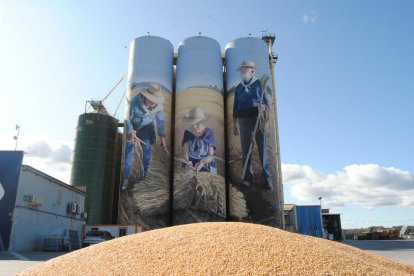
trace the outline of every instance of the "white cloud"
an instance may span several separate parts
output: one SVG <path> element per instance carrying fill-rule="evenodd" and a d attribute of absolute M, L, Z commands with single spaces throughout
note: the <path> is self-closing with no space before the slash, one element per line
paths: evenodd
<path fill-rule="evenodd" d="M 55 163 L 69 163 L 71 160 L 71 150 L 69 146 L 60 142 L 44 140 L 40 140 L 29 144 L 25 147 L 25 151 L 31 156 L 37 157 L 44 158 L 51 162 Z"/>
<path fill-rule="evenodd" d="M 314 202 L 322 195 L 325 205 L 330 207 L 335 206 L 342 206 L 348 203 L 352 203 L 366 207 L 371 208 L 378 206 L 387 206 L 414 207 L 414 176 L 411 172 L 401 170 L 393 167 L 382 167 L 376 164 L 355 164 L 347 166 L 342 170 L 331 174 L 322 173 L 314 170 L 310 167 L 305 165 L 291 164 L 282 164 L 282 170 L 285 188 L 288 189 L 293 198 L 300 201 L 309 202 Z"/>
<path fill-rule="evenodd" d="M 65 141 L 59 140 L 45 136 L 26 136 L 28 135 L 19 137 L 17 149 L 25 151 L 23 162 L 23 164 L 31 166 L 45 173 L 66 183 L 70 182 L 72 148 L 73 141 Z M 0 150 L 14 150 L 15 147 L 12 134 L 0 135 L 0 143 L 1 147 Z"/>
<path fill-rule="evenodd" d="M 317 13 L 315 11 L 311 11 L 308 13 L 306 13 L 302 15 L 302 21 L 307 24 L 308 23 L 315 23 L 318 17 L 317 18 Z"/>
<path fill-rule="evenodd" d="M 36 138 L 29 142 L 24 143 L 23 147 L 25 154 L 23 164 L 29 165 L 58 179 L 68 184 L 70 180 L 72 148 L 72 142 L 62 141 L 57 140 L 46 137 L 39 137 L 41 138 Z"/>

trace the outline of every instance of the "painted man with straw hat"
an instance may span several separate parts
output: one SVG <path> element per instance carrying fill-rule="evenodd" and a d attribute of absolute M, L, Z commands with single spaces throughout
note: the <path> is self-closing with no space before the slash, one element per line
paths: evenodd
<path fill-rule="evenodd" d="M 191 128 L 184 130 L 182 145 L 184 149 L 184 157 L 187 162 L 187 166 L 193 169 L 197 172 L 209 172 L 217 174 L 217 170 L 214 155 L 217 146 L 214 132 L 209 128 L 206 125 L 208 118 L 200 107 L 195 107 L 190 109 L 187 115 L 182 118 L 182 123 L 192 126 Z"/>
<path fill-rule="evenodd" d="M 156 142 L 155 123 L 161 146 L 166 147 L 165 138 L 164 122 L 163 103 L 164 99 L 160 85 L 154 83 L 150 83 L 147 88 L 140 91 L 136 95 L 131 98 L 129 113 L 128 117 L 125 121 L 126 132 L 129 139 L 125 151 L 125 157 L 124 179 L 122 187 L 123 190 L 127 188 L 129 175 L 131 167 L 131 163 L 134 152 L 134 146 L 139 142 L 142 148 L 144 173 L 142 177 L 144 178 L 148 169 L 149 163 L 151 159 L 151 146 Z"/>
<path fill-rule="evenodd" d="M 255 141 L 258 149 L 261 164 L 264 177 L 264 188 L 268 190 L 273 189 L 268 157 L 266 136 L 262 127 L 256 128 L 256 132 L 253 133 L 258 120 L 263 120 L 267 117 L 267 113 L 269 108 L 267 93 L 263 90 L 259 79 L 255 77 L 256 69 L 256 65 L 252 61 L 246 60 L 235 70 L 240 71 L 242 79 L 240 83 L 235 87 L 234 94 L 233 114 L 234 122 L 234 135 L 240 135 L 242 153 L 243 157 L 243 164 L 247 164 L 242 185 L 249 188 L 253 183 L 253 167 L 251 161 L 251 155 L 249 151 L 254 136 Z"/>

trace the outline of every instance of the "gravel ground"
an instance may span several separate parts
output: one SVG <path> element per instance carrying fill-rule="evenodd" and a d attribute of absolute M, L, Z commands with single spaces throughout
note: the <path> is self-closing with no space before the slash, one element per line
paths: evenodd
<path fill-rule="evenodd" d="M 145 232 L 112 240 L 73 252 L 27 269 L 17 275 L 162 275 L 166 274 L 179 275 L 298 275 L 414 275 L 414 266 L 401 263 L 384 258 L 344 244 L 317 238 L 291 233 L 274 228 L 255 224 L 228 222 L 210 222 L 184 225 Z"/>

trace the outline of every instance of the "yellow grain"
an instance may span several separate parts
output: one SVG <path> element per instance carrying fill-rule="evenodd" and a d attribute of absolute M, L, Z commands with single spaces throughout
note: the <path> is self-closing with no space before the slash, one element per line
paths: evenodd
<path fill-rule="evenodd" d="M 260 225 L 231 222 L 211 222 L 184 225 L 145 232 L 116 239 L 73 252 L 27 269 L 17 275 L 414 275 L 414 266 L 397 262 L 339 243 L 322 239 L 291 233 L 278 229 Z"/>

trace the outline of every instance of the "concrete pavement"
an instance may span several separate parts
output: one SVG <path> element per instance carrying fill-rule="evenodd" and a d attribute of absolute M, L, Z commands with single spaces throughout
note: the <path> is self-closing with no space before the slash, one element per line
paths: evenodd
<path fill-rule="evenodd" d="M 21 253 L 11 252 L 0 252 L 0 276 L 8 276 L 13 275 L 25 269 L 48 260 L 62 255 L 68 252 L 25 252 Z"/>
<path fill-rule="evenodd" d="M 347 240 L 342 243 L 379 255 L 398 261 L 413 265 L 414 265 L 414 240 Z"/>

